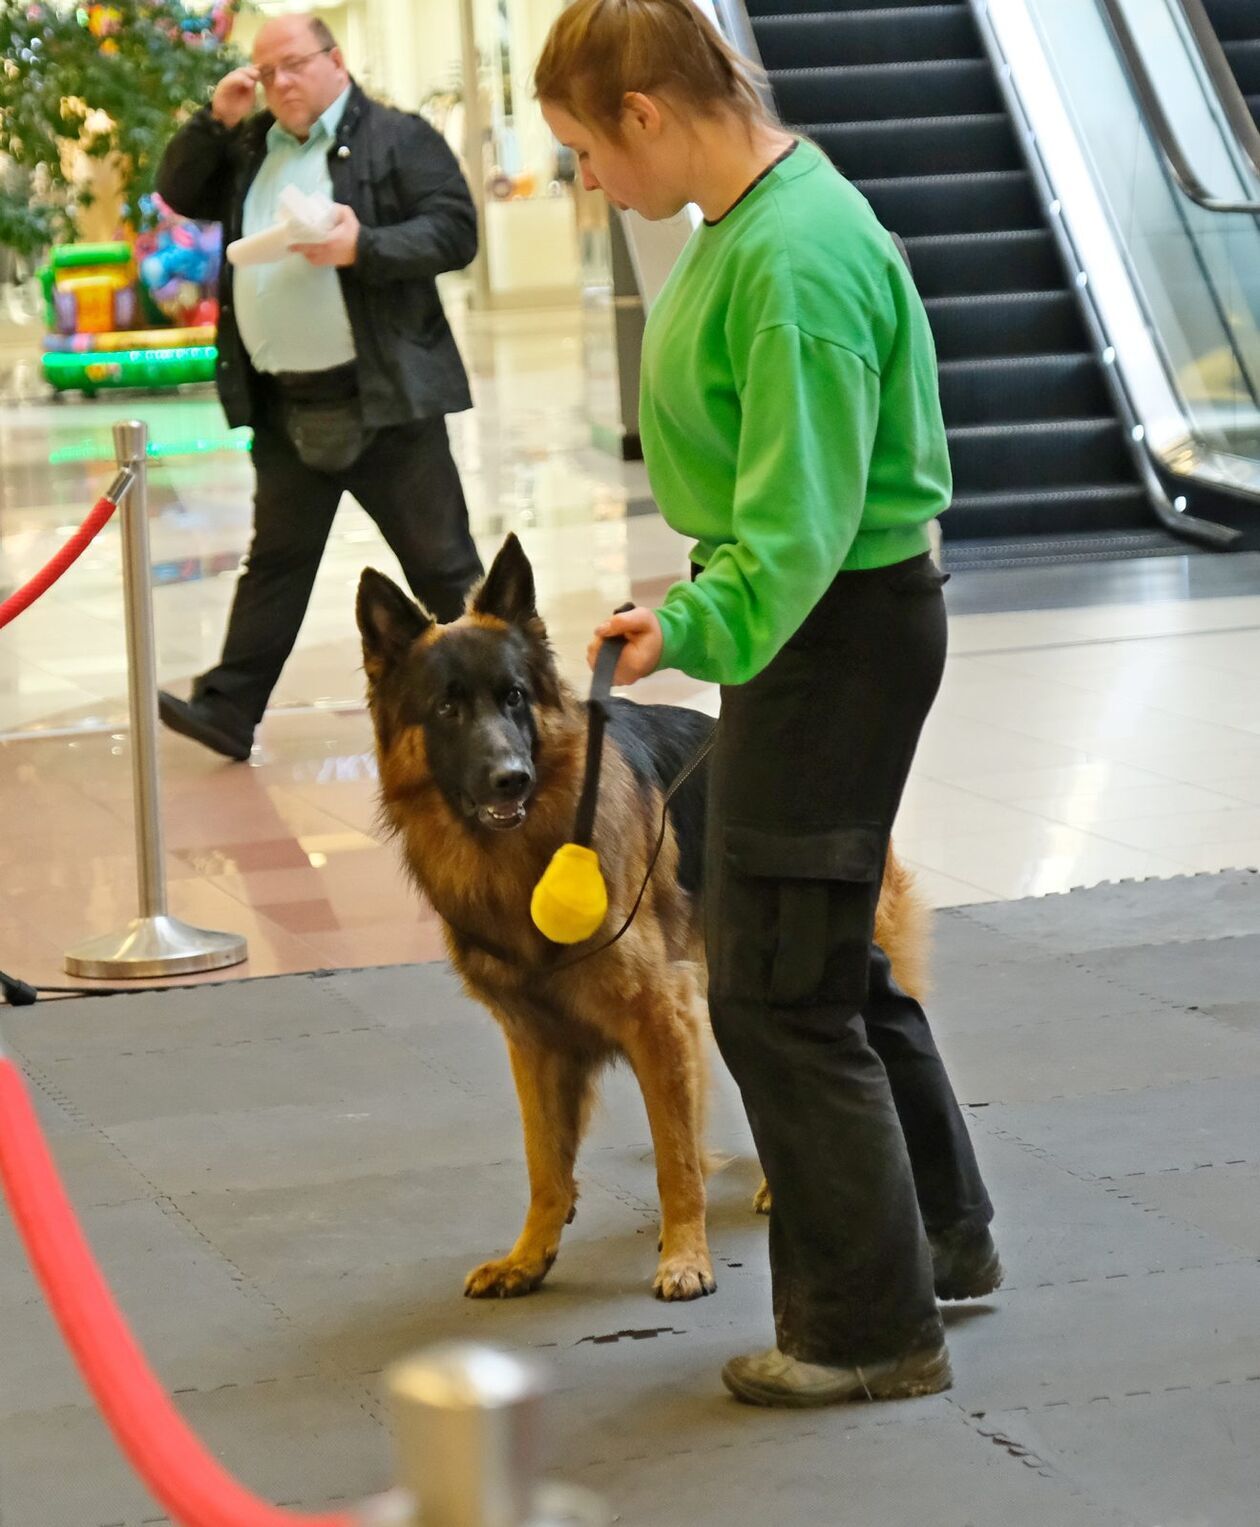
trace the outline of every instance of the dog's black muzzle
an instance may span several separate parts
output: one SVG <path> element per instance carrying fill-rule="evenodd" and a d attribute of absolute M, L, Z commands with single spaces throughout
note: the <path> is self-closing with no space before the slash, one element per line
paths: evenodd
<path fill-rule="evenodd" d="M 535 782 L 535 772 L 531 761 L 526 756 L 511 756 L 499 760 L 486 774 L 475 794 L 466 793 L 466 809 L 481 825 L 497 831 L 510 830 L 524 823 Z"/>

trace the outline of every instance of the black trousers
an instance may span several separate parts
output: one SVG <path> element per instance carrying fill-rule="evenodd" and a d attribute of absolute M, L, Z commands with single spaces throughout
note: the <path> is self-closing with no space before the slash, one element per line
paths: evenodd
<path fill-rule="evenodd" d="M 947 644 L 942 580 L 926 554 L 890 568 L 842 574 L 787 646 L 759 676 L 724 692 L 712 770 L 706 869 L 706 920 L 712 1023 L 721 1052 L 739 1087 L 773 1197 L 769 1248 L 779 1349 L 803 1360 L 839 1366 L 874 1364 L 942 1338 L 925 1229 L 987 1224 L 993 1214 L 966 1128 L 922 1008 L 895 985 L 886 958 L 871 941 L 890 832 L 920 733 L 941 680 Z"/>
<path fill-rule="evenodd" d="M 445 418 L 440 416 L 379 430 L 353 465 L 336 473 L 316 471 L 302 463 L 282 424 L 279 398 L 264 384 L 255 425 L 253 460 L 256 480 L 253 536 L 247 562 L 237 584 L 220 662 L 195 682 L 194 695 L 251 729 L 259 722 L 299 632 L 330 529 L 343 492 L 351 492 L 383 533 L 414 595 L 442 622 L 459 616 L 466 592 L 483 571 L 470 531 L 462 486 L 450 449 Z"/>

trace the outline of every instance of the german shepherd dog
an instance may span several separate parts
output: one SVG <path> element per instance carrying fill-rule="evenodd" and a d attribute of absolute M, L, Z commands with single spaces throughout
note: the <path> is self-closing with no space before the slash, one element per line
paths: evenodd
<path fill-rule="evenodd" d="M 560 956 L 529 919 L 530 894 L 558 846 L 570 838 L 584 770 L 588 710 L 560 678 L 535 601 L 533 570 L 515 536 L 509 536 L 461 618 L 443 627 L 379 571 L 363 571 L 356 605 L 378 759 L 383 820 L 399 839 L 411 879 L 440 915 L 452 962 L 469 994 L 486 1005 L 503 1028 L 522 1116 L 530 1195 L 524 1226 L 510 1252 L 469 1272 L 464 1293 L 475 1298 L 528 1294 L 542 1283 L 577 1204 L 574 1164 L 602 1068 L 616 1059 L 628 1061 L 643 1093 L 654 1147 L 661 1209 L 660 1261 L 651 1287 L 664 1300 L 691 1300 L 716 1288 L 705 1228 L 706 1000 L 700 909 L 705 779 L 699 768 L 670 800 L 664 843 L 635 918 L 620 941 L 580 962 L 573 955 L 597 949 L 621 927 L 641 889 L 660 827 L 664 793 L 713 726 L 710 718 L 687 708 L 613 700 L 605 738 L 594 842 L 608 889 L 609 913 L 598 935 Z M 925 914 L 908 875 L 889 854 L 875 932 L 904 989 L 920 986 Z M 770 1204 L 763 1184 L 756 1207 Z"/>

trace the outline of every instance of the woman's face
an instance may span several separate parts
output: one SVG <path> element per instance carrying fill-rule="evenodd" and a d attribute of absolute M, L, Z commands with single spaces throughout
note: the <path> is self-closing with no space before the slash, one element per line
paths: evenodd
<path fill-rule="evenodd" d="M 575 153 L 582 181 L 587 190 L 602 190 L 609 200 L 622 210 L 632 210 L 652 221 L 674 216 L 689 200 L 677 185 L 678 167 L 669 154 L 670 125 L 649 97 L 628 96 L 621 140 L 614 140 L 578 120 L 560 106 L 542 101 L 541 110 L 556 139 Z"/>

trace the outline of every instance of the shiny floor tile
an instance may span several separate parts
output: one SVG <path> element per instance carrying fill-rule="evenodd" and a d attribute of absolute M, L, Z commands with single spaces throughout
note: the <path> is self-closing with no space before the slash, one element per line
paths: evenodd
<path fill-rule="evenodd" d="M 948 668 L 896 829 L 897 844 L 934 906 L 1012 898 L 1101 881 L 1257 864 L 1260 855 L 1260 604 L 1245 559 L 1126 565 L 1123 577 L 1083 581 L 1080 603 L 1063 599 L 1061 571 L 958 573 L 946 591 L 954 607 Z M 443 953 L 438 922 L 410 888 L 381 826 L 352 597 L 363 566 L 399 570 L 367 516 L 349 499 L 339 513 L 299 640 L 247 766 L 228 765 L 179 737 L 161 737 L 164 857 L 171 903 L 181 917 L 246 933 L 251 957 L 235 974 L 438 959 Z M 125 922 L 137 910 L 119 536 L 112 525 L 53 589 L 0 636 L 0 966 L 53 983 L 67 945 Z M 535 562 L 539 602 L 567 680 L 585 686 L 584 647 L 595 620 L 626 598 L 652 603 L 687 572 L 688 547 L 650 509 L 645 471 L 594 450 L 584 416 L 580 317 L 572 312 L 469 316 L 453 291 L 457 329 L 472 371 L 477 409 L 450 421 L 479 547 L 487 561 L 511 529 Z M 21 340 L 8 332 L 0 356 L 0 596 L 22 583 L 61 545 L 111 477 L 110 428 L 116 417 L 142 416 L 161 450 L 149 476 L 158 681 L 181 692 L 216 656 L 250 522 L 250 464 L 209 391 L 49 402 Z M 717 712 L 717 690 L 668 672 L 640 685 L 637 698 Z"/>

